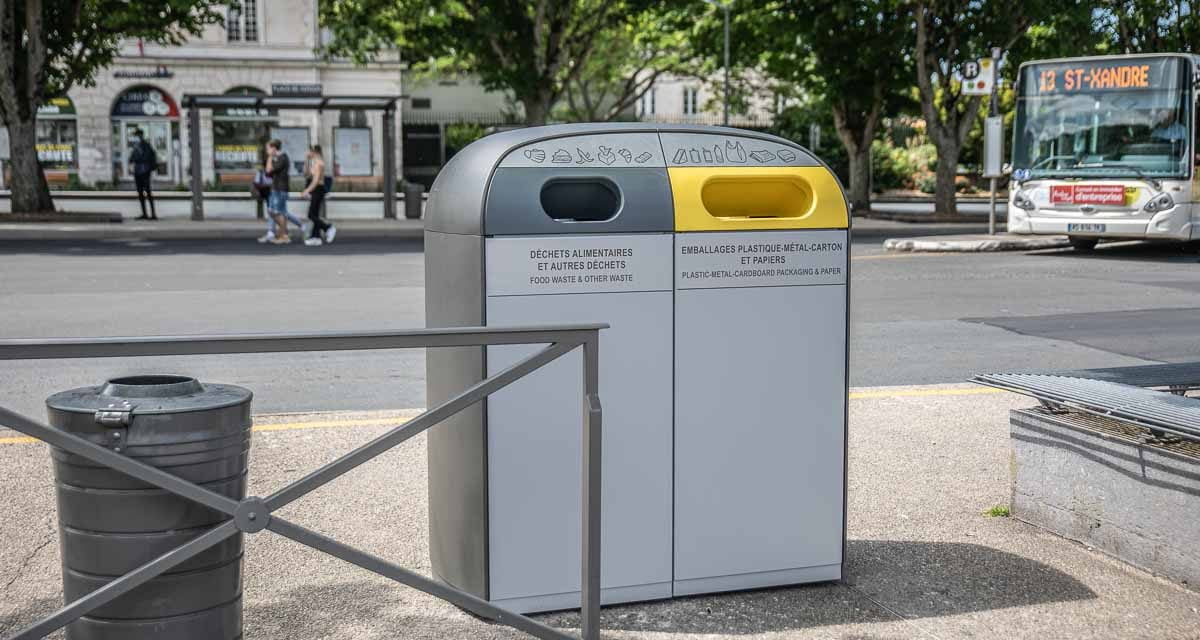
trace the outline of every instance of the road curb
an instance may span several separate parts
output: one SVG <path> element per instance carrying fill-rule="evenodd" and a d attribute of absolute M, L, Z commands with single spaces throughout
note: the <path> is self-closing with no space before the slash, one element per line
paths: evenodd
<path fill-rule="evenodd" d="M 1024 236 L 1002 234 L 994 236 L 982 235 L 903 238 L 892 238 L 884 241 L 883 248 L 888 251 L 907 252 L 981 252 L 1024 251 L 1068 247 L 1069 243 L 1067 236 Z"/>
<path fill-rule="evenodd" d="M 121 224 L 76 223 L 72 224 L 26 223 L 0 224 L 0 237 L 7 241 L 116 240 L 143 240 L 158 241 L 181 240 L 225 240 L 242 238 L 251 241 L 263 233 L 265 222 L 246 222 L 232 223 L 210 222 L 188 223 L 138 223 L 126 222 Z M 422 221 L 362 222 L 350 220 L 343 222 L 336 221 L 339 239 L 418 239 L 423 237 Z"/>

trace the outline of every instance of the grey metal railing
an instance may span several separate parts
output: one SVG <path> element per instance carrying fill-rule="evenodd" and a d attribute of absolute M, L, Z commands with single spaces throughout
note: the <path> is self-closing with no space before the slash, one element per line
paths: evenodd
<path fill-rule="evenodd" d="M 599 330 L 607 328 L 603 323 L 559 326 L 495 328 L 481 327 L 393 331 L 78 339 L 0 339 L 0 360 L 263 353 L 530 344 L 547 346 L 532 355 L 475 384 L 440 405 L 395 428 L 267 496 L 235 500 L 70 434 L 0 407 L 0 424 L 82 457 L 230 516 L 230 520 L 95 590 L 11 636 L 8 640 L 33 640 L 53 632 L 239 532 L 253 534 L 265 529 L 350 563 L 452 603 L 475 614 L 518 629 L 545 640 L 570 640 L 570 635 L 332 539 L 275 515 L 276 511 L 578 347 L 583 351 L 583 379 L 582 530 L 581 639 L 599 640 L 600 577 L 601 411 L 598 389 Z"/>

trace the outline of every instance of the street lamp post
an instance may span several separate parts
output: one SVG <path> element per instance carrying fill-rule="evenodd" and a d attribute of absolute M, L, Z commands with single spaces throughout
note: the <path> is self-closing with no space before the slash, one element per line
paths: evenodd
<path fill-rule="evenodd" d="M 730 81 L 730 8 L 728 2 L 721 4 L 724 11 L 724 60 L 723 123 L 724 127 L 729 125 L 729 103 Z"/>
<path fill-rule="evenodd" d="M 717 0 L 706 0 L 704 1 L 722 9 L 724 22 L 724 45 L 723 49 L 724 75 L 723 106 L 723 126 L 729 126 L 730 92 L 730 6 L 733 0 L 726 0 L 722 3 Z"/>

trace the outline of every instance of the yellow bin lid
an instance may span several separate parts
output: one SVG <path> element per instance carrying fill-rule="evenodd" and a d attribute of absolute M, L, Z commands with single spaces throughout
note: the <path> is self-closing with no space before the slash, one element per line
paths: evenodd
<path fill-rule="evenodd" d="M 723 132 L 714 134 L 685 131 L 660 131 L 673 198 L 676 231 L 710 231 L 796 229 L 843 229 L 849 226 L 849 209 L 842 189 L 835 175 L 807 151 L 784 140 L 748 132 L 745 136 Z"/>

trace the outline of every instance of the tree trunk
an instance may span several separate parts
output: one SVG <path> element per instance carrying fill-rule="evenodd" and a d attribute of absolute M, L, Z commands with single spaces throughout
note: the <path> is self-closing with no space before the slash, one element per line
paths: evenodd
<path fill-rule="evenodd" d="M 937 158 L 935 196 L 935 214 L 949 216 L 957 216 L 956 199 L 956 171 L 961 148 L 961 144 L 956 140 L 947 138 L 936 141 L 935 145 L 937 149 Z"/>
<path fill-rule="evenodd" d="M 538 97 L 532 97 L 522 101 L 525 113 L 525 124 L 528 126 L 538 126 L 546 124 L 551 106 L 546 98 Z"/>
<path fill-rule="evenodd" d="M 12 119 L 8 124 L 12 170 L 11 203 L 13 213 L 28 213 L 51 212 L 55 210 L 46 179 L 37 157 L 36 144 L 36 120 L 32 117 L 27 120 Z"/>
<path fill-rule="evenodd" d="M 870 210 L 870 177 L 871 149 L 869 145 L 860 145 L 854 149 L 847 149 L 849 158 L 849 188 L 848 198 L 854 214 L 867 214 Z"/>

